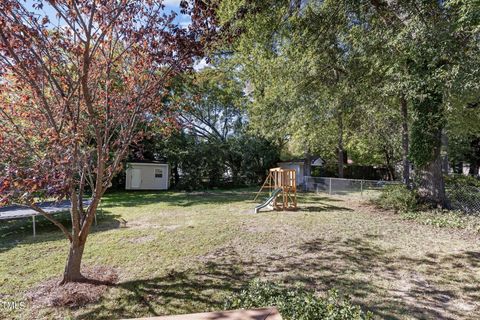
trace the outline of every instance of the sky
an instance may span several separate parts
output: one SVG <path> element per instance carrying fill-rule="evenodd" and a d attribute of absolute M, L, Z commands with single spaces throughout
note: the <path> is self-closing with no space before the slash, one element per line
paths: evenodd
<path fill-rule="evenodd" d="M 172 11 L 178 14 L 175 20 L 180 26 L 185 27 L 190 24 L 190 18 L 188 15 L 184 15 L 180 13 L 180 0 L 164 0 L 163 3 L 165 6 L 165 12 L 168 13 Z M 49 15 L 50 20 L 55 21 L 55 13 L 53 9 L 49 6 L 45 4 L 43 11 L 48 17 Z M 30 0 L 24 0 L 27 8 L 34 10 L 32 5 L 38 1 Z"/>
<path fill-rule="evenodd" d="M 165 13 L 176 12 L 178 16 L 174 19 L 176 23 L 183 27 L 187 27 L 190 23 L 190 16 L 186 15 L 180 13 L 180 0 L 164 0 L 163 3 L 165 6 Z M 56 18 L 56 14 L 54 10 L 49 6 L 45 4 L 43 11 L 43 13 L 47 15 L 52 22 L 54 22 Z M 194 70 L 200 70 L 207 66 L 208 66 L 205 59 L 200 59 L 194 66 Z M 32 6 L 37 1 L 31 0 L 25 0 L 26 7 L 34 10 Z"/>
<path fill-rule="evenodd" d="M 180 25 L 184 27 L 190 24 L 190 17 L 187 15 L 182 15 L 180 12 L 180 0 L 166 0 L 162 3 L 164 3 L 166 12 L 175 11 L 178 15 L 176 18 L 176 22 Z"/>

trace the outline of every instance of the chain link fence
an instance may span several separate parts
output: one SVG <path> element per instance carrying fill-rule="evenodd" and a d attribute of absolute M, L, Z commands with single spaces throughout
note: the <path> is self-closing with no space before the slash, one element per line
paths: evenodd
<path fill-rule="evenodd" d="M 309 192 L 324 193 L 332 195 L 366 196 L 371 197 L 378 196 L 384 187 L 389 185 L 402 184 L 398 181 L 349 179 L 322 177 L 305 177 L 304 190 Z M 480 214 L 480 188 L 474 186 L 458 184 L 447 184 L 446 189 L 446 193 L 452 210 L 459 210 L 468 214 Z"/>
<path fill-rule="evenodd" d="M 461 211 L 470 214 L 480 214 L 480 188 L 474 186 L 455 184 L 451 185 L 447 185 L 446 189 L 446 193 L 452 209 Z"/>
<path fill-rule="evenodd" d="M 401 182 L 394 181 L 374 180 L 350 179 L 322 177 L 313 177 L 309 176 L 305 178 L 304 190 L 306 191 L 320 193 L 327 193 L 330 195 L 347 195 L 370 196 L 377 195 L 385 186 L 395 184 L 400 184 Z"/>

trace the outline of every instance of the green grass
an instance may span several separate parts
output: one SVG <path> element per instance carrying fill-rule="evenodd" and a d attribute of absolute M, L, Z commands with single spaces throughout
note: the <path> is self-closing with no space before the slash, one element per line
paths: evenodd
<path fill-rule="evenodd" d="M 294 212 L 264 212 L 254 215 L 253 190 L 243 189 L 202 193 L 160 192 L 120 192 L 106 195 L 102 203 L 102 214 L 88 241 L 84 259 L 84 265 L 104 265 L 116 268 L 121 280 L 97 303 L 77 309 L 57 309 L 35 306 L 25 300 L 25 292 L 46 279 L 60 275 L 64 266 L 68 247 L 61 233 L 46 221 L 40 221 L 36 238 L 31 237 L 31 220 L 0 222 L 0 301 L 22 301 L 27 307 L 14 310 L 0 307 L 0 318 L 54 318 L 109 319 L 209 311 L 222 308 L 226 298 L 253 279 L 271 280 L 290 286 L 301 284 L 322 294 L 333 287 L 351 297 L 353 302 L 373 312 L 376 316 L 397 319 L 446 317 L 471 319 L 480 317 L 480 249 L 478 235 L 450 228 L 443 228 L 406 221 L 401 217 L 380 211 L 356 198 L 339 197 L 331 198 L 310 194 L 299 196 L 299 210 Z M 128 220 L 127 228 L 120 228 L 119 217 Z"/>

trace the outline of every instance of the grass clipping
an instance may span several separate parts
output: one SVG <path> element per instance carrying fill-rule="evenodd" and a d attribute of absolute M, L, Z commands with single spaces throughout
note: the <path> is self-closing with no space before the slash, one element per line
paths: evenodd
<path fill-rule="evenodd" d="M 59 285 L 61 278 L 54 278 L 46 281 L 26 293 L 26 298 L 37 306 L 50 307 L 78 307 L 98 301 L 103 295 L 107 291 L 108 287 L 114 285 L 118 280 L 117 272 L 112 268 L 99 266 L 82 268 L 82 274 L 88 279 L 87 282 L 77 283 L 68 283 L 64 285 Z"/>

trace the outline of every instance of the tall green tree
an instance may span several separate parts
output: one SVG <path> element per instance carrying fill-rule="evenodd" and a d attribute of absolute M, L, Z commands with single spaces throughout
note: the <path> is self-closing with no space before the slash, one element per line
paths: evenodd
<path fill-rule="evenodd" d="M 359 20 L 363 22 L 358 29 L 357 35 L 373 54 L 370 56 L 380 68 L 384 68 L 387 77 L 383 77 L 382 86 L 386 92 L 397 96 L 403 113 L 410 107 L 413 120 L 411 124 L 409 158 L 415 163 L 421 194 L 425 199 L 439 206 L 447 206 L 442 169 L 442 136 L 446 134 L 449 110 L 456 109 L 462 104 L 458 102 L 458 96 L 464 96 L 467 90 L 478 83 L 478 77 L 470 71 L 478 59 L 478 51 L 472 50 L 478 47 L 478 39 L 472 36 L 471 29 L 458 26 L 464 17 L 461 7 L 465 5 L 457 0 L 455 6 L 450 2 L 433 1 L 429 2 L 414 1 L 410 2 L 356 1 L 352 6 L 357 12 Z"/>
<path fill-rule="evenodd" d="M 463 108 L 478 88 L 478 16 L 475 12 L 479 5 L 464 1 L 384 1 L 380 0 L 346 1 L 244 1 L 226 0 L 220 7 L 221 23 L 240 37 L 232 43 L 238 70 L 252 85 L 252 102 L 249 108 L 253 124 L 268 135 L 284 136 L 298 144 L 300 149 L 313 150 L 337 148 L 340 177 L 343 170 L 342 160 L 345 146 L 353 146 L 346 140 L 359 135 L 355 131 L 365 129 L 369 121 L 376 121 L 369 130 L 378 134 L 368 142 L 368 148 L 392 157 L 398 150 L 391 148 L 382 136 L 388 131 L 401 133 L 404 182 L 409 183 L 410 160 L 414 165 L 420 192 L 424 199 L 438 206 L 447 206 L 442 167 L 442 142 L 448 133 L 448 122 L 454 115 L 464 121 Z M 374 110 L 374 116 L 359 125 L 358 121 L 366 114 L 365 110 Z"/>
<path fill-rule="evenodd" d="M 246 98 L 244 91 L 244 85 L 234 74 L 223 69 L 217 64 L 178 78 L 172 86 L 168 101 L 172 108 L 178 110 L 171 116 L 178 120 L 178 128 L 172 133 L 166 135 L 162 129 L 154 130 L 153 136 L 143 144 L 142 152 L 144 156 L 165 157 L 172 166 L 173 171 L 174 185 L 178 188 L 193 189 L 231 185 L 255 184 L 261 182 L 265 175 L 266 170 L 278 160 L 278 146 L 264 138 L 253 134 L 248 129 L 248 121 L 245 108 Z"/>
<path fill-rule="evenodd" d="M 348 123 L 356 109 L 357 104 L 354 84 L 361 73 L 348 37 L 350 28 L 348 13 L 342 4 L 334 1 L 312 2 L 302 5 L 298 2 L 280 1 L 250 2 L 246 1 L 225 1 L 220 8 L 224 23 L 234 30 L 240 30 L 241 36 L 234 44 L 234 60 L 241 76 L 251 84 L 251 102 L 249 110 L 253 126 L 260 132 L 271 137 L 285 137 L 294 148 L 308 156 L 312 153 L 321 153 L 324 157 L 334 151 L 338 161 L 338 176 L 343 177 L 345 153 L 345 139 Z M 240 15 L 243 19 L 236 19 Z"/>

